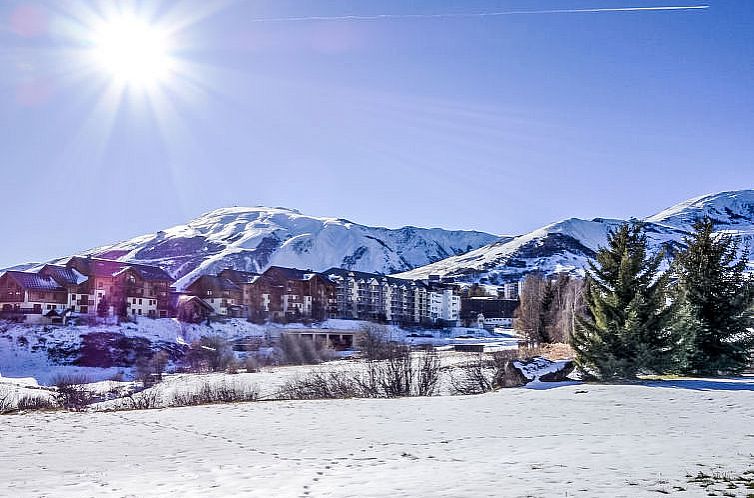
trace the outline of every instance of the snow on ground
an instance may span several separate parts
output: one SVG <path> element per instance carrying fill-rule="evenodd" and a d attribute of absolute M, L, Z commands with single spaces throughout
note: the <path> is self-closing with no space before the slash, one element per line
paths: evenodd
<path fill-rule="evenodd" d="M 706 496 L 707 492 L 688 478 L 699 473 L 737 476 L 754 469 L 754 381 L 742 380 L 652 382 L 642 385 L 568 385 L 547 390 L 511 389 L 479 396 L 325 401 L 265 402 L 112 413 L 39 413 L 0 417 L 0 481 L 7 496 L 327 496 L 331 497 L 462 496 L 590 496 L 629 497 L 656 496 L 660 493 L 687 497 Z M 746 496 L 746 489 L 726 489 L 730 496 Z"/>
<path fill-rule="evenodd" d="M 358 330 L 368 322 L 334 319 L 308 326 L 303 324 L 269 324 L 259 325 L 240 319 L 232 319 L 197 325 L 182 323 L 173 319 L 159 319 L 139 318 L 136 323 L 110 324 L 87 326 L 32 326 L 0 322 L 0 379 L 10 383 L 12 378 L 33 378 L 41 384 L 49 384 L 60 375 L 81 375 L 93 381 L 102 381 L 121 377 L 130 378 L 131 368 L 124 366 L 114 366 L 110 368 L 100 368 L 76 366 L 50 357 L 49 350 L 67 351 L 72 352 L 68 362 L 75 357 L 84 335 L 92 333 L 116 333 L 130 338 L 141 337 L 148 339 L 159 347 L 159 343 L 170 344 L 188 344 L 205 336 L 217 335 L 229 340 L 257 337 L 275 338 L 285 329 L 303 329 Z M 391 340 L 400 341 L 415 345 L 430 344 L 437 346 L 447 346 L 462 342 L 484 343 L 488 351 L 517 348 L 517 338 L 510 334 L 492 334 L 480 329 L 455 328 L 446 330 L 408 330 L 393 326 L 385 326 Z"/>

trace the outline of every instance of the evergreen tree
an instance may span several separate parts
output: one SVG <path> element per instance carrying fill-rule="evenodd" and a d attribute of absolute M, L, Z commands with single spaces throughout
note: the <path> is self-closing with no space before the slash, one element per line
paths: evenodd
<path fill-rule="evenodd" d="M 544 284 L 543 293 L 541 298 L 539 318 L 540 342 L 545 343 L 549 343 L 553 342 L 552 334 L 553 330 L 554 312 L 553 308 L 555 304 L 555 287 L 551 279 L 547 279 Z"/>
<path fill-rule="evenodd" d="M 589 312 L 587 317 L 579 317 L 571 342 L 576 354 L 576 365 L 586 374 L 603 380 L 635 378 L 639 373 L 659 373 L 671 370 L 674 366 L 679 339 L 670 325 L 674 309 L 668 304 L 668 272 L 659 272 L 664 256 L 664 251 L 654 255 L 647 254 L 647 241 L 642 224 L 634 221 L 622 225 L 608 234 L 608 246 L 598 250 L 595 263 L 591 263 L 586 278 L 585 299 Z"/>
<path fill-rule="evenodd" d="M 109 312 L 109 306 L 110 308 L 109 302 L 106 296 L 103 296 L 98 303 L 96 311 L 98 316 L 102 318 L 107 316 Z"/>
<path fill-rule="evenodd" d="M 739 257 L 739 246 L 731 236 L 714 233 L 714 223 L 707 217 L 694 224 L 694 233 L 685 239 L 687 248 L 676 257 L 675 268 L 678 278 L 677 299 L 682 305 L 683 312 L 678 315 L 678 320 L 685 325 L 692 342 L 688 364 L 686 369 L 688 373 L 704 375 L 726 373 L 739 373 L 749 365 L 754 347 L 754 333 L 750 329 L 754 324 L 751 308 L 754 304 L 754 294 L 751 281 L 745 273 L 748 257 L 747 250 Z"/>

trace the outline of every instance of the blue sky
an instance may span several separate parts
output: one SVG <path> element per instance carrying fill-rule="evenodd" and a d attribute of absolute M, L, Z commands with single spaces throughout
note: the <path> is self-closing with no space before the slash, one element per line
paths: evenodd
<path fill-rule="evenodd" d="M 152 94 L 130 86 L 116 102 L 103 99 L 109 75 L 80 69 L 87 24 L 74 22 L 88 5 L 96 13 L 103 2 L 44 2 L 5 0 L 0 5 L 0 134 L 3 229 L 0 266 L 55 257 L 182 223 L 210 209 L 236 205 L 290 206 L 308 214 L 343 217 L 365 224 L 395 227 L 407 224 L 484 230 L 495 233 L 521 233 L 565 217 L 624 217 L 649 215 L 686 198 L 714 191 L 754 187 L 754 3 L 744 0 L 695 2 L 630 0 L 386 1 L 288 0 L 162 3 L 149 22 L 186 21 L 171 36 L 172 56 L 182 64 L 182 73 L 161 83 Z M 603 7 L 696 5 L 709 4 L 706 10 L 581 13 L 470 17 L 251 22 L 255 19 L 316 16 L 465 13 Z"/>

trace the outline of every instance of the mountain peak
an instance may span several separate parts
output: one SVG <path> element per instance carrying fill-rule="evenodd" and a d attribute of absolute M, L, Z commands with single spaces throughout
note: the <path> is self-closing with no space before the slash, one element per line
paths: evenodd
<path fill-rule="evenodd" d="M 677 204 L 666 209 L 655 215 L 645 218 L 647 222 L 669 225 L 687 230 L 699 219 L 705 216 L 710 217 L 717 226 L 734 228 L 754 225 L 754 189 L 727 191 L 699 196 Z"/>
<path fill-rule="evenodd" d="M 477 232 L 417 228 L 405 229 L 392 229 L 362 225 L 338 218 L 307 216 L 294 209 L 279 207 L 240 207 L 236 206 L 212 210 L 184 224 L 91 251 L 92 254 L 118 255 L 119 260 L 161 265 L 179 280 L 176 285 L 180 289 L 202 274 L 214 273 L 228 267 L 248 271 L 262 271 L 270 266 L 305 268 L 321 271 L 334 267 L 380 273 L 391 273 L 407 270 L 475 249 L 498 239 L 495 235 Z"/>
<path fill-rule="evenodd" d="M 499 241 L 469 252 L 399 274 L 411 278 L 425 278 L 432 273 L 464 281 L 497 284 L 521 279 L 527 274 L 537 270 L 547 274 L 562 272 L 582 272 L 599 247 L 606 245 L 609 231 L 627 220 L 596 218 L 588 220 L 570 218 L 545 226 L 507 241 Z M 682 245 L 685 237 L 695 221 L 704 216 L 708 216 L 714 220 L 717 228 L 735 236 L 744 245 L 754 243 L 754 190 L 738 190 L 705 195 L 680 203 L 646 219 L 646 231 L 650 247 L 654 250 L 664 249 L 670 255 Z"/>

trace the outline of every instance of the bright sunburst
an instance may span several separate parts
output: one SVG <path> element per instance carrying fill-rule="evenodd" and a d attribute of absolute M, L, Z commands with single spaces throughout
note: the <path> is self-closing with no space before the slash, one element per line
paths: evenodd
<path fill-rule="evenodd" d="M 104 19 L 92 28 L 92 49 L 91 54 L 98 68 L 121 83 L 128 86 L 148 87 L 156 84 L 167 83 L 173 71 L 174 61 L 171 55 L 171 41 L 167 31 L 129 14 L 122 14 L 110 19 Z"/>

